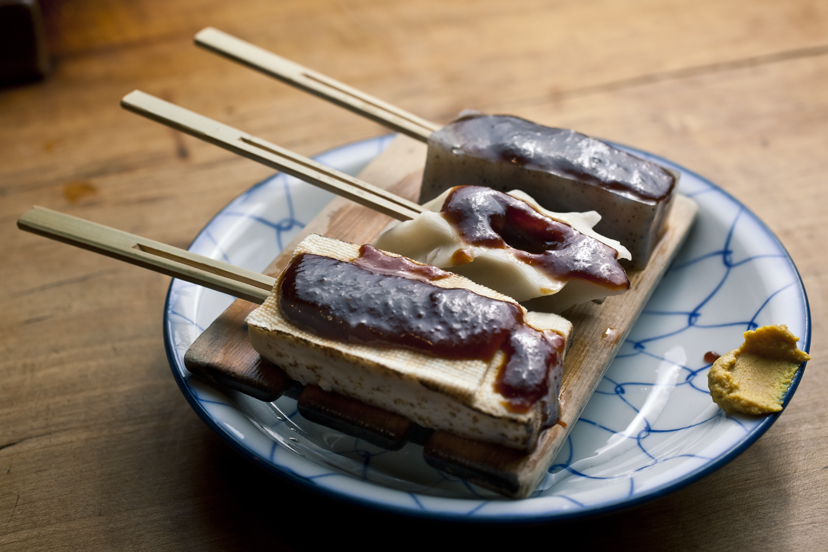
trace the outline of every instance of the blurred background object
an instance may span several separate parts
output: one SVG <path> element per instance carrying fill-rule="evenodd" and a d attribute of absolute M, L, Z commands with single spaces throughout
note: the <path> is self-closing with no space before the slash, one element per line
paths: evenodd
<path fill-rule="evenodd" d="M 0 87 L 30 81 L 45 77 L 49 70 L 49 60 L 45 37 L 41 7 L 38 0 L 0 0 Z"/>

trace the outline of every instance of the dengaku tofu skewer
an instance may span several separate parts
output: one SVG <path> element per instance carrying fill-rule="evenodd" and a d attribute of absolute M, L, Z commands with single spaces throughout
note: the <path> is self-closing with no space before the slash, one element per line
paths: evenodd
<path fill-rule="evenodd" d="M 558 422 L 557 398 L 564 355 L 571 333 L 571 324 L 559 315 L 526 311 L 513 300 L 457 275 L 381 252 L 369 246 L 358 246 L 313 234 L 300 243 L 271 296 L 246 318 L 252 345 L 261 355 L 283 369 L 293 379 L 397 413 L 425 427 L 448 431 L 455 435 L 530 452 L 536 447 L 540 431 Z"/>
<path fill-rule="evenodd" d="M 124 108 L 294 176 L 402 221 L 429 217 L 428 209 L 358 179 L 325 166 L 286 149 L 140 91 L 134 91 L 123 98 L 121 103 Z M 547 298 L 577 288 L 587 288 L 587 293 L 575 292 L 569 300 L 543 303 L 556 313 L 578 302 L 602 298 L 609 294 L 623 293 L 629 286 L 629 280 L 617 260 L 625 255 L 629 258 L 627 251 L 616 242 L 610 246 L 599 243 L 602 238 L 590 230 L 595 221 L 576 224 L 571 217 L 562 223 L 553 221 L 554 213 L 546 212 L 531 203 L 531 198 L 521 199 L 510 198 L 509 201 L 523 205 L 523 210 L 534 215 L 532 221 L 525 217 L 510 218 L 508 223 L 501 223 L 516 236 L 527 236 L 532 233 L 528 228 L 539 221 L 546 221 L 563 229 L 571 229 L 576 242 L 557 231 L 548 231 L 542 241 L 533 240 L 532 248 L 550 249 L 559 248 L 575 252 L 570 263 L 582 268 L 589 266 L 588 258 L 598 255 L 600 247 L 607 260 L 590 269 L 569 271 L 566 277 L 546 285 L 527 286 L 527 295 L 518 299 L 523 301 L 537 297 Z M 518 266 L 521 273 L 541 273 L 544 267 L 534 258 L 498 255 L 490 258 L 485 271 L 507 274 L 514 274 L 513 266 Z M 512 287 L 507 277 L 490 279 L 485 285 L 501 292 Z M 467 212 L 475 211 L 481 204 L 472 197 L 466 195 Z M 618 277 L 611 280 L 599 277 L 601 272 L 611 271 Z M 441 268 L 452 268 L 456 263 L 439 264 Z M 402 255 L 408 252 L 385 247 Z M 502 244 L 496 243 L 493 248 L 499 251 Z M 420 225 L 415 228 L 429 229 L 429 225 Z M 417 260 L 435 264 L 427 259 L 417 258 Z M 485 249 L 482 242 L 476 249 Z M 473 251 L 470 243 L 466 251 Z M 491 192 L 504 197 L 500 192 Z"/>
<path fill-rule="evenodd" d="M 264 356 L 284 366 L 290 377 L 393 411 L 433 429 L 530 453 L 536 447 L 541 429 L 555 423 L 562 362 L 573 325 L 556 314 L 528 313 L 512 300 L 464 278 L 369 248 L 370 258 L 356 245 L 312 235 L 301 243 L 294 255 L 295 261 L 278 280 L 151 240 L 36 206 L 18 220 L 18 228 L 261 304 L 247 319 L 253 344 Z M 406 335 L 419 338 L 415 328 L 400 332 L 396 326 L 389 341 L 360 342 L 324 334 L 319 320 L 342 316 L 325 309 L 327 304 L 315 305 L 321 314 L 308 325 L 291 314 L 295 299 L 286 286 L 314 296 L 331 288 L 325 303 L 361 301 L 358 295 L 371 289 L 357 290 L 357 295 L 334 285 L 330 263 L 342 265 L 371 276 L 371 285 L 387 298 L 412 296 L 412 286 L 426 287 L 426 298 L 448 306 L 459 293 L 463 299 L 454 318 L 446 319 L 438 312 L 430 321 L 439 326 L 453 323 L 448 345 L 439 350 L 438 333 L 428 332 L 428 341 L 415 348 L 402 345 Z M 540 395 L 514 409 L 515 402 L 498 387 L 498 378 L 516 359 L 525 362 L 528 373 L 541 371 Z M 476 338 L 473 333 L 499 322 L 500 312 L 515 318 L 511 326 L 523 333 L 505 349 L 499 348 L 487 357 L 478 355 L 476 339 L 493 340 L 500 330 L 497 324 Z M 315 262 L 326 261 L 322 275 L 326 283 L 296 284 L 303 270 L 298 263 L 310 257 Z M 529 345 L 530 354 L 506 352 L 527 339 L 532 334 L 552 346 L 549 357 L 537 357 L 538 345 Z M 374 313 L 374 317 L 389 319 L 396 312 Z M 455 353 L 465 347 L 472 356 Z M 305 305 L 303 317 L 311 316 Z M 409 322 L 423 323 L 414 316 Z"/>
<path fill-rule="evenodd" d="M 488 186 L 504 192 L 516 189 L 527 193 L 545 208 L 557 212 L 597 210 L 603 218 L 596 227 L 596 231 L 620 242 L 632 252 L 631 268 L 643 269 L 664 229 L 664 224 L 676 194 L 678 174 L 654 163 L 637 157 L 606 143 L 571 130 L 546 127 L 517 117 L 500 115 L 467 114 L 443 127 L 423 119 L 319 73 L 213 28 L 207 28 L 195 35 L 196 44 L 315 95 L 428 144 L 428 151 L 419 203 L 433 199 L 449 188 L 460 185 Z"/>

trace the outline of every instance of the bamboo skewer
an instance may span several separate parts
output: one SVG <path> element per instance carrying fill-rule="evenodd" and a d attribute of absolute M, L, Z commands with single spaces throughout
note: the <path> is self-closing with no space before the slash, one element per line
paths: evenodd
<path fill-rule="evenodd" d="M 209 27 L 199 32 L 195 37 L 195 43 L 206 49 L 252 68 L 277 79 L 341 106 L 396 131 L 425 142 L 432 133 L 440 128 L 440 126 L 353 88 L 327 76 L 307 68 L 219 30 Z"/>
<path fill-rule="evenodd" d="M 409 220 L 424 211 L 420 205 L 405 199 L 286 149 L 140 91 L 135 90 L 121 99 L 121 105 L 126 109 L 263 164 L 298 178 L 399 220 Z"/>
<path fill-rule="evenodd" d="M 260 304 L 268 297 L 275 283 L 274 278 L 122 231 L 41 207 L 34 207 L 21 216 L 17 223 L 19 229 L 85 249 L 196 284 L 252 302 Z"/>

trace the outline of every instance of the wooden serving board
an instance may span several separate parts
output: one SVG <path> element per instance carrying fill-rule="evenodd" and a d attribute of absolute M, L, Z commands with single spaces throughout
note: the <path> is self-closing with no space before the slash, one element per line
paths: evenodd
<path fill-rule="evenodd" d="M 425 459 L 429 464 L 514 498 L 525 498 L 536 488 L 580 415 L 647 301 L 686 237 L 696 213 L 696 203 L 683 196 L 677 196 L 669 216 L 664 233 L 645 270 L 630 273 L 631 289 L 624 294 L 608 298 L 600 305 L 589 303 L 571 309 L 564 314 L 573 324 L 573 341 L 564 364 L 560 401 L 560 423 L 543 432 L 534 453 L 526 454 L 498 446 L 467 440 L 441 431 L 429 432 L 419 431 L 402 417 L 309 387 L 298 398 L 300 411 L 309 419 L 340 429 L 390 448 L 401 446 L 408 439 L 423 444 Z M 285 392 L 291 383 L 281 370 L 262 360 L 249 343 L 244 319 L 257 305 L 238 299 L 198 337 L 185 356 L 185 365 L 193 373 L 264 400 L 273 400 Z M 315 233 L 359 244 L 371 242 L 392 219 L 338 197 L 333 200 L 267 268 L 266 273 L 275 277 L 286 265 L 296 244 L 308 234 Z M 361 179 L 412 200 L 418 196 L 426 149 L 425 144 L 400 136 L 359 175 Z"/>

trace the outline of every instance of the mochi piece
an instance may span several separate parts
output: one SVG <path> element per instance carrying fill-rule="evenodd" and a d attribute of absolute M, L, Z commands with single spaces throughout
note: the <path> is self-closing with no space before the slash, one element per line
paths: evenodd
<path fill-rule="evenodd" d="M 453 187 L 423 206 L 429 210 L 409 221 L 394 224 L 374 241 L 375 246 L 429 264 L 452 271 L 522 302 L 533 300 L 530 309 L 559 313 L 574 305 L 597 300 L 626 291 L 630 282 L 617 260 L 630 258 L 629 251 L 618 242 L 598 234 L 592 229 L 601 217 L 594 211 L 583 213 L 554 213 L 543 208 L 524 192 L 509 191 L 509 203 L 524 204 L 523 210 L 537 215 L 526 222 L 523 217 L 505 217 L 506 223 L 496 221 L 497 231 L 513 244 L 490 243 L 482 244 L 469 243 L 458 228 L 443 211 L 447 199 L 452 193 Z M 563 224 L 586 237 L 575 244 L 553 244 L 549 247 L 567 247 L 565 263 L 576 269 L 572 274 L 558 274 L 546 270 L 539 255 L 526 254 L 519 242 L 529 241 L 520 237 L 527 234 L 536 236 L 544 233 L 536 228 L 543 218 Z M 478 198 L 466 193 L 469 203 L 479 210 L 490 212 L 501 207 L 487 205 L 503 193 L 482 188 L 466 187 L 462 190 L 478 190 L 488 197 Z M 529 229 L 511 228 L 523 224 L 533 227 Z M 595 261 L 588 259 L 591 255 L 600 257 Z M 504 217 L 498 212 L 493 218 Z M 529 248 L 538 246 L 528 242 Z"/>

